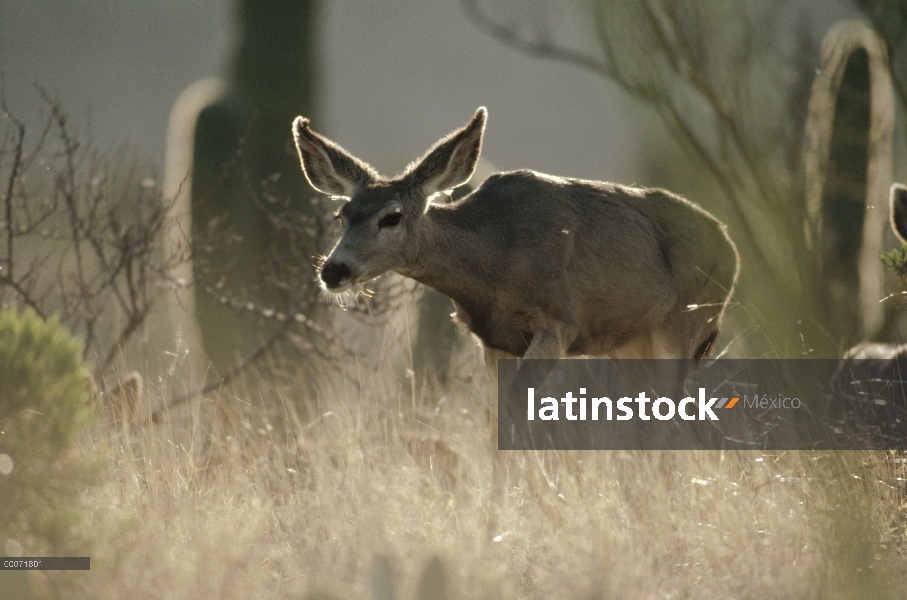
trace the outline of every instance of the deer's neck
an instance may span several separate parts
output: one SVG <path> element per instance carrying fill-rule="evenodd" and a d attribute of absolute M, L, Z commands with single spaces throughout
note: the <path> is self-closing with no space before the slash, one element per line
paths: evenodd
<path fill-rule="evenodd" d="M 463 305 L 473 305 L 476 298 L 487 298 L 488 284 L 484 276 L 484 261 L 488 259 L 487 253 L 480 248 L 476 234 L 467 227 L 459 223 L 455 212 L 445 207 L 431 207 L 424 217 L 424 222 L 407 257 L 407 264 L 397 272 L 433 288 Z"/>

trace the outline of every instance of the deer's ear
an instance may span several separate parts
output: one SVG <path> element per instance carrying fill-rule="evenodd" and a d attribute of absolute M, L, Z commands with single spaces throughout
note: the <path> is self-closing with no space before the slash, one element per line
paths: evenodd
<path fill-rule="evenodd" d="M 483 107 L 479 107 L 469 123 L 437 142 L 422 159 L 409 167 L 407 175 L 412 184 L 422 187 L 427 196 L 454 188 L 467 182 L 473 174 L 480 155 L 482 139 L 488 111 Z"/>
<path fill-rule="evenodd" d="M 892 228 L 895 233 L 902 243 L 907 243 L 907 185 L 899 184 L 893 184 L 890 193 L 890 215 Z"/>
<path fill-rule="evenodd" d="M 351 197 L 357 186 L 377 180 L 378 176 L 372 167 L 356 158 L 337 144 L 310 129 L 308 119 L 297 117 L 293 124 L 293 132 L 303 171 L 310 185 L 317 190 L 329 195 Z"/>

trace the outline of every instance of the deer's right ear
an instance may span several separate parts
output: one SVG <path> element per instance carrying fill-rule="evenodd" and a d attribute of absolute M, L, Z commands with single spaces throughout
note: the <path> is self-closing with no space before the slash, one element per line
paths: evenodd
<path fill-rule="evenodd" d="M 893 184 L 890 193 L 890 214 L 892 229 L 902 243 L 907 243 L 907 185 L 899 184 Z"/>
<path fill-rule="evenodd" d="M 293 124 L 293 132 L 303 171 L 310 185 L 318 191 L 335 196 L 351 197 L 358 186 L 376 180 L 378 175 L 370 166 L 351 155 L 340 146 L 310 129 L 309 120 L 300 116 L 296 118 Z"/>

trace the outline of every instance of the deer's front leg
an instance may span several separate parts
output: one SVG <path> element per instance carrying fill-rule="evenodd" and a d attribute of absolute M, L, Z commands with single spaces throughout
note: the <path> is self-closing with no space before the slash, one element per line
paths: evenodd
<path fill-rule="evenodd" d="M 496 454 L 498 447 L 498 409 L 497 405 L 498 401 L 498 368 L 497 364 L 499 359 L 511 359 L 515 357 L 507 352 L 490 348 L 483 346 L 485 362 L 489 377 L 489 390 L 491 401 L 491 409 L 490 416 L 492 449 Z"/>
<path fill-rule="evenodd" d="M 539 328 L 533 331 L 533 337 L 527 350 L 519 362 L 514 384 L 518 381 L 539 383 L 547 377 L 553 367 L 553 363 L 548 360 L 561 358 L 565 356 L 568 349 L 578 334 L 578 328 L 564 323 L 547 320 L 541 323 Z M 538 359 L 550 359 L 542 362 Z M 536 361 L 531 363 L 526 360 Z"/>
<path fill-rule="evenodd" d="M 566 355 L 567 350 L 577 337 L 579 330 L 576 326 L 542 317 L 535 317 L 532 323 L 532 330 L 533 336 L 528 348 L 522 359 L 557 359 Z"/>
<path fill-rule="evenodd" d="M 499 388 L 508 390 L 508 399 L 504 407 L 515 430 L 504 434 L 513 435 L 521 440 L 520 446 L 528 449 L 535 447 L 526 428 L 525 400 L 526 388 L 542 382 L 549 374 L 554 366 L 553 360 L 565 356 L 567 350 L 576 338 L 577 328 L 561 323 L 546 322 L 543 326 L 533 332 L 533 337 L 527 350 L 518 362 L 517 370 L 511 381 L 500 382 Z"/>

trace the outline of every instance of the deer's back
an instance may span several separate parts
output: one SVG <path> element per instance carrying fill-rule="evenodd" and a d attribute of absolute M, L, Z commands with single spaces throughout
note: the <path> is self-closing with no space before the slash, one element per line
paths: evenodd
<path fill-rule="evenodd" d="M 480 299 L 475 292 L 457 295 L 457 289 L 443 290 L 460 305 L 470 327 L 487 345 L 521 355 L 529 344 L 532 319 L 540 316 L 579 325 L 581 333 L 570 354 L 598 353 L 592 342 L 603 339 L 617 347 L 644 328 L 657 327 L 681 303 L 689 304 L 703 286 L 704 273 L 725 279 L 726 290 L 732 287 L 737 255 L 720 222 L 691 203 L 662 190 L 630 188 L 608 183 L 556 178 L 524 170 L 492 176 L 472 194 L 439 211 L 438 217 L 456 230 L 466 246 L 475 248 L 470 267 L 484 291 Z M 711 299 L 722 306 L 724 296 Z"/>
<path fill-rule="evenodd" d="M 594 290 L 599 290 L 605 274 L 627 281 L 648 277 L 681 279 L 704 267 L 710 270 L 719 262 L 724 270 L 736 268 L 736 252 L 721 223 L 701 208 L 665 190 L 626 187 L 611 183 L 559 178 L 528 171 L 516 171 L 492 176 L 473 193 L 450 206 L 451 221 L 460 231 L 478 238 L 497 259 L 498 264 L 531 263 L 533 272 L 546 271 L 559 283 L 570 283 L 581 291 L 592 281 Z M 539 284 L 538 277 L 533 277 L 533 285 Z"/>

